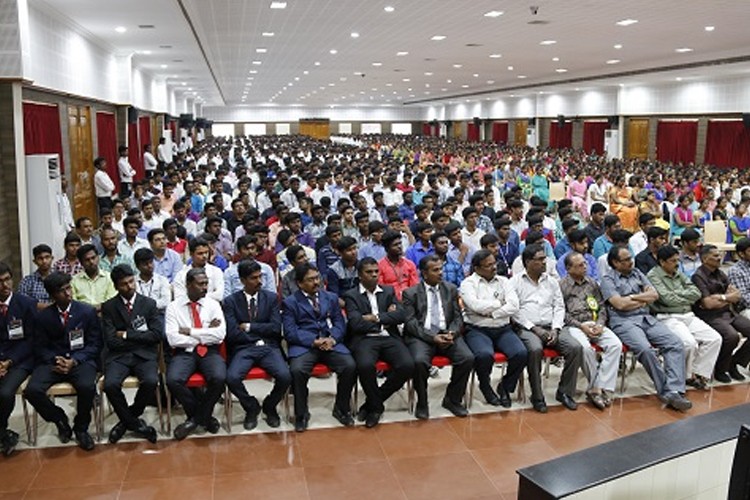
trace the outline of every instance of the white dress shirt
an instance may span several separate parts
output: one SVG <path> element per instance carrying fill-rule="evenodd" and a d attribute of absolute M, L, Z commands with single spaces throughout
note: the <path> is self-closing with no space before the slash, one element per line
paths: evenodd
<path fill-rule="evenodd" d="M 460 294 L 465 306 L 464 316 L 465 322 L 479 327 L 496 328 L 502 327 L 508 324 L 512 316 L 518 312 L 519 306 L 518 296 L 507 278 L 495 275 L 492 280 L 488 281 L 474 272 L 461 283 Z"/>
<path fill-rule="evenodd" d="M 118 159 L 118 170 L 120 177 L 121 182 L 127 183 L 131 183 L 136 172 L 130 164 L 128 158 L 123 156 Z"/>
<path fill-rule="evenodd" d="M 217 267 L 211 264 L 207 264 L 204 268 L 209 281 L 207 295 L 207 297 L 211 298 L 218 302 L 222 301 L 224 294 L 224 276 L 221 270 Z M 179 300 L 183 300 L 187 297 L 186 282 L 186 276 L 189 270 L 193 268 L 192 266 L 186 266 L 177 274 L 173 282 L 173 288 L 175 301 Z"/>
<path fill-rule="evenodd" d="M 203 298 L 198 301 L 199 314 L 202 325 L 201 329 L 194 327 L 192 313 L 189 299 L 185 297 L 171 302 L 167 307 L 166 313 L 165 330 L 169 345 L 174 348 L 182 348 L 189 352 L 193 351 L 195 347 L 201 344 L 206 345 L 214 345 L 219 344 L 224 340 L 226 333 L 226 324 L 222 308 L 218 302 L 208 297 Z M 185 335 L 178 332 L 181 327 L 190 328 L 190 335 Z M 215 319 L 220 319 L 220 325 L 214 328 L 207 326 Z"/>
<path fill-rule="evenodd" d="M 163 276 L 154 273 L 151 280 L 147 282 L 142 280 L 140 276 L 136 277 L 137 290 L 139 294 L 152 299 L 156 301 L 157 309 L 163 312 L 172 300 L 172 296 L 171 287 L 167 279 Z"/>
<path fill-rule="evenodd" d="M 360 284 L 359 287 L 359 291 L 361 294 L 365 294 L 370 304 L 371 310 L 371 314 L 377 315 L 379 318 L 379 309 L 376 294 L 384 291 L 377 285 L 373 293 L 369 292 L 364 286 Z M 381 325 L 379 333 L 372 332 L 367 334 L 367 336 L 388 336 L 388 334 Z"/>
<path fill-rule="evenodd" d="M 513 317 L 515 321 L 528 330 L 535 326 L 545 326 L 550 325 L 554 329 L 559 329 L 564 326 L 565 312 L 565 305 L 561 290 L 557 281 L 546 273 L 541 274 L 537 284 L 533 282 L 525 270 L 511 278 L 511 285 L 515 290 L 519 300 L 519 310 Z"/>
<path fill-rule="evenodd" d="M 97 198 L 110 198 L 115 190 L 115 186 L 113 182 L 109 176 L 106 171 L 101 170 L 97 170 L 94 176 L 95 193 Z"/>
<path fill-rule="evenodd" d="M 437 308 L 439 312 L 438 314 L 439 320 L 439 330 L 442 331 L 446 329 L 445 315 L 443 311 L 442 302 L 439 285 L 432 287 L 423 282 L 424 289 L 427 296 L 427 308 L 425 320 L 423 326 L 427 331 L 431 331 L 431 317 L 433 309 Z M 437 293 L 435 294 L 432 293 L 433 288 Z"/>
<path fill-rule="evenodd" d="M 143 160 L 145 171 L 153 171 L 157 168 L 158 163 L 156 159 L 151 152 L 144 152 Z"/>

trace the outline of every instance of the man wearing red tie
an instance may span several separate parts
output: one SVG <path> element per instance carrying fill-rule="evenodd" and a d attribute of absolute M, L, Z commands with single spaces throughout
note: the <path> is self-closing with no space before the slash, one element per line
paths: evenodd
<path fill-rule="evenodd" d="M 208 278 L 203 268 L 192 268 L 186 274 L 186 287 L 187 297 L 180 298 L 170 303 L 166 311 L 166 339 L 175 352 L 167 370 L 167 384 L 170 391 L 184 408 L 188 419 L 176 427 L 174 433 L 175 439 L 182 440 L 201 426 L 213 434 L 217 433 L 220 427 L 218 420 L 212 416 L 214 406 L 223 393 L 226 376 L 226 364 L 219 351 L 219 346 L 224 339 L 226 331 L 223 310 L 218 302 L 206 296 L 208 285 Z M 206 380 L 206 392 L 198 398 L 186 385 L 187 380 L 196 371 L 200 372 Z"/>

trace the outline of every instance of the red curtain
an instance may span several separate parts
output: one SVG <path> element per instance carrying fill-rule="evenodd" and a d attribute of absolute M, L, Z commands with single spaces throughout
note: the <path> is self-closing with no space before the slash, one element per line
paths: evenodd
<path fill-rule="evenodd" d="M 583 131 L 583 140 L 582 145 L 583 149 L 586 153 L 590 153 L 592 150 L 599 154 L 604 154 L 604 135 L 609 126 L 607 122 L 584 122 Z"/>
<path fill-rule="evenodd" d="M 110 177 L 118 188 L 120 183 L 117 165 L 118 157 L 118 147 L 116 133 L 116 124 L 114 114 L 102 112 L 98 112 L 96 115 L 97 137 L 98 155 L 106 159 L 107 165 L 107 171 Z"/>
<path fill-rule="evenodd" d="M 467 141 L 472 142 L 479 142 L 479 128 L 474 122 L 469 122 L 467 125 Z"/>
<path fill-rule="evenodd" d="M 150 116 L 141 116 L 138 121 L 139 135 L 138 166 L 133 165 L 138 173 L 137 179 L 141 179 L 145 176 L 145 172 L 143 162 L 143 158 L 144 148 L 146 144 L 151 144 L 152 141 L 151 136 L 151 120 Z"/>
<path fill-rule="evenodd" d="M 427 136 L 431 136 L 432 134 L 432 125 L 429 123 L 423 123 L 422 128 L 422 135 Z"/>
<path fill-rule="evenodd" d="M 508 132 L 509 128 L 508 122 L 493 122 L 492 127 L 492 141 L 495 143 L 508 143 Z"/>
<path fill-rule="evenodd" d="M 24 102 L 23 107 L 23 115 L 25 154 L 51 154 L 55 153 L 59 155 L 61 173 L 64 169 L 62 138 L 59 111 L 57 105 L 47 105 Z"/>
<path fill-rule="evenodd" d="M 660 161 L 686 164 L 695 162 L 696 154 L 697 131 L 698 125 L 697 121 L 659 121 L 657 129 L 656 147 L 657 159 Z"/>
<path fill-rule="evenodd" d="M 550 123 L 550 139 L 549 146 L 552 148 L 572 148 L 572 122 L 565 122 L 561 128 L 556 120 Z"/>
<path fill-rule="evenodd" d="M 143 178 L 144 173 L 143 169 L 140 144 L 138 138 L 138 122 L 134 123 L 128 123 L 128 158 L 131 165 L 136 171 L 135 179 L 138 180 Z"/>
<path fill-rule="evenodd" d="M 172 143 L 173 141 L 176 145 L 178 140 L 177 133 L 177 121 L 171 120 L 169 122 L 169 127 L 172 132 Z"/>
<path fill-rule="evenodd" d="M 706 140 L 705 163 L 722 167 L 750 167 L 750 128 L 745 127 L 742 121 L 715 121 L 709 120 Z"/>

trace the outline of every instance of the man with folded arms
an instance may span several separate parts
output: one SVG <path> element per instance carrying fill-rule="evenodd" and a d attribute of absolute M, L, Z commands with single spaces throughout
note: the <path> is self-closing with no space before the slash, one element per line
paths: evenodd
<path fill-rule="evenodd" d="M 452 373 L 442 405 L 457 417 L 464 417 L 468 415 L 463 398 L 475 358 L 461 335 L 463 322 L 460 307 L 458 303 L 458 292 L 455 286 L 443 280 L 443 263 L 437 255 L 431 255 L 421 259 L 419 266 L 423 282 L 404 291 L 403 297 L 407 320 L 404 327 L 406 342 L 415 362 L 414 385 L 417 397 L 415 416 L 419 419 L 429 419 L 427 385 L 433 356 L 439 354 L 448 357 L 452 363 Z"/>
<path fill-rule="evenodd" d="M 166 326 L 165 331 L 168 343 L 174 350 L 167 372 L 167 384 L 170 391 L 185 409 L 187 420 L 175 428 L 174 437 L 178 440 L 184 439 L 201 425 L 211 433 L 215 434 L 220 428 L 218 420 L 212 416 L 214 406 L 223 393 L 226 376 L 226 364 L 219 351 L 219 346 L 224 339 L 226 331 L 224 316 L 220 305 L 217 301 L 207 296 L 209 278 L 203 268 L 190 268 L 185 276 L 185 295 L 177 298 L 168 305 L 166 312 Z M 206 382 L 206 391 L 198 398 L 185 383 L 197 371 L 202 374 Z"/>
<path fill-rule="evenodd" d="M 246 430 L 251 430 L 257 426 L 258 415 L 262 409 L 269 427 L 278 428 L 281 422 L 276 407 L 291 384 L 291 374 L 280 347 L 282 337 L 281 330 L 281 320 L 278 295 L 262 289 L 262 273 L 260 263 L 250 260 L 243 260 L 237 267 L 239 276 L 243 289 L 232 294 L 225 299 L 223 306 L 227 323 L 227 340 L 228 354 L 230 361 L 227 370 L 227 385 L 232 393 L 237 396 L 246 414 L 243 425 Z M 274 380 L 273 389 L 260 406 L 257 399 L 249 394 L 243 383 L 250 369 L 256 365 L 265 370 Z"/>
<path fill-rule="evenodd" d="M 510 395 L 514 390 L 526 364 L 528 354 L 525 346 L 513 330 L 510 324 L 511 317 L 517 313 L 519 306 L 518 297 L 507 278 L 496 275 L 496 257 L 491 251 L 484 249 L 476 252 L 471 259 L 472 273 L 461 283 L 460 296 L 464 304 L 466 329 L 465 341 L 474 355 L 474 365 L 479 383 L 479 387 L 487 403 L 493 406 L 511 407 L 512 403 Z M 496 351 L 505 354 L 508 364 L 506 373 L 497 387 L 497 393 L 492 389 L 490 379 Z"/>
<path fill-rule="evenodd" d="M 136 293 L 137 287 L 135 273 L 129 265 L 123 264 L 114 267 L 110 274 L 118 295 L 102 304 L 102 326 L 106 351 L 104 362 L 105 372 L 104 391 L 120 421 L 110 431 L 109 441 L 114 444 L 120 440 L 128 429 L 154 444 L 157 438 L 156 430 L 140 418 L 149 400 L 154 395 L 158 382 L 158 345 L 161 341 L 161 322 L 155 300 Z M 122 390 L 122 382 L 133 373 L 140 381 L 133 405 L 128 405 Z"/>
<path fill-rule="evenodd" d="M 571 336 L 580 343 L 583 349 L 582 369 L 589 383 L 586 393 L 587 400 L 599 410 L 603 410 L 612 404 L 612 396 L 615 390 L 617 374 L 622 348 L 622 343 L 614 333 L 607 327 L 608 314 L 600 288 L 594 279 L 588 275 L 588 263 L 583 254 L 571 250 L 563 259 L 567 275 L 559 282 L 565 305 L 565 322 Z M 591 344 L 599 346 L 602 352 L 601 362 L 597 362 L 597 354 Z"/>
<path fill-rule="evenodd" d="M 513 276 L 511 283 L 519 298 L 519 311 L 513 315 L 514 322 L 520 326 L 519 336 L 528 350 L 528 360 L 527 371 L 531 388 L 531 400 L 533 409 L 541 413 L 547 413 L 547 408 L 541 385 L 541 367 L 544 347 L 558 350 L 565 361 L 559 385 L 556 394 L 556 400 L 570 410 L 577 410 L 577 404 L 574 399 L 578 370 L 583 360 L 583 350 L 579 342 L 575 340 L 564 326 L 565 322 L 565 305 L 558 281 L 545 272 L 547 258 L 542 244 L 535 244 L 525 248 L 521 256 L 525 271 Z"/>
<path fill-rule="evenodd" d="M 685 360 L 683 342 L 673 333 L 649 313 L 648 306 L 659 298 L 657 291 L 643 273 L 634 267 L 633 257 L 628 248 L 615 246 L 607 254 L 608 263 L 611 269 L 603 276 L 601 289 L 604 300 L 608 303 L 609 323 L 610 327 L 620 339 L 634 354 L 654 382 L 658 397 L 668 406 L 678 411 L 685 411 L 691 408 L 692 404 L 685 396 Z M 664 358 L 663 368 L 658 357 L 659 353 Z"/>

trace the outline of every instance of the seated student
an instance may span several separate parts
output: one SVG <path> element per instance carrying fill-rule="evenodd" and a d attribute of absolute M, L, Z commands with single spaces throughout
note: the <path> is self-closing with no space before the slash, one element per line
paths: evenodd
<path fill-rule="evenodd" d="M 286 258 L 290 263 L 290 271 L 285 274 L 282 278 L 279 286 L 282 299 L 286 298 L 295 293 L 298 289 L 295 271 L 293 270 L 298 266 L 309 262 L 305 248 L 300 245 L 293 245 L 285 250 Z"/>
<path fill-rule="evenodd" d="M 168 305 L 172 299 L 172 290 L 170 285 L 166 278 L 160 275 L 154 274 L 154 261 L 153 252 L 149 249 L 143 248 L 136 251 L 134 255 L 134 260 L 135 270 L 139 273 L 136 277 L 136 287 L 139 294 L 154 300 L 162 320 Z"/>
<path fill-rule="evenodd" d="M 526 239 L 528 234 L 532 232 L 542 232 L 544 239 L 548 242 L 552 249 L 554 249 L 556 245 L 556 241 L 552 231 L 544 227 L 544 216 L 540 214 L 534 215 L 527 215 L 528 227 L 522 233 L 519 238 L 524 242 Z"/>
<path fill-rule="evenodd" d="M 679 256 L 679 271 L 684 274 L 690 279 L 692 276 L 701 265 L 699 250 L 702 244 L 701 239 L 701 234 L 693 228 L 689 228 L 682 232 L 680 243 L 681 248 Z"/>
<path fill-rule="evenodd" d="M 618 247 L 629 248 L 629 241 L 632 236 L 632 232 L 622 229 L 612 232 L 612 238 L 613 248 Z M 608 263 L 608 255 L 606 253 L 597 259 L 597 270 L 600 283 L 604 275 L 608 273 L 612 269 Z"/>
<path fill-rule="evenodd" d="M 432 224 L 421 222 L 416 225 L 417 232 L 415 234 L 417 241 L 405 251 L 405 257 L 417 266 L 421 259 L 434 253 L 434 248 L 430 239 L 434 231 Z"/>
<path fill-rule="evenodd" d="M 261 289 L 261 269 L 259 263 L 252 261 L 240 261 L 237 272 L 244 288 L 225 298 L 224 309 L 227 325 L 227 345 L 229 357 L 229 365 L 227 369 L 227 385 L 232 393 L 237 397 L 246 413 L 243 425 L 246 430 L 251 430 L 257 426 L 258 415 L 262 409 L 269 426 L 273 428 L 279 427 L 281 420 L 276 408 L 282 398 L 291 384 L 291 375 L 280 346 L 282 338 L 280 310 L 277 294 Z M 244 384 L 244 380 L 249 370 L 256 365 L 262 368 L 274 378 L 274 385 L 270 394 L 266 397 L 261 405 L 256 398 L 249 394 Z"/>
<path fill-rule="evenodd" d="M 124 238 L 118 242 L 118 251 L 124 257 L 132 260 L 135 251 L 141 248 L 149 248 L 148 242 L 144 239 L 139 237 L 139 232 L 142 226 L 142 224 L 139 218 L 135 216 L 129 216 L 124 219 L 123 223 L 125 238 Z"/>
<path fill-rule="evenodd" d="M 224 292 L 224 277 L 222 271 L 217 267 L 209 263 L 210 252 L 209 243 L 205 240 L 201 238 L 195 238 L 190 242 L 189 247 L 191 258 L 190 263 L 179 272 L 172 283 L 175 299 L 187 297 L 186 277 L 188 272 L 192 269 L 203 269 L 209 280 L 207 296 L 217 301 L 222 301 Z"/>
<path fill-rule="evenodd" d="M 569 238 L 571 232 L 578 230 L 579 224 L 577 220 L 568 218 L 562 222 L 562 229 L 565 236 L 557 242 L 557 244 L 554 248 L 554 252 L 555 258 L 559 261 L 563 255 L 570 251 L 572 247 Z"/>
<path fill-rule="evenodd" d="M 648 244 L 647 248 L 635 256 L 635 265 L 642 273 L 646 274 L 658 265 L 657 253 L 660 248 L 667 244 L 668 238 L 668 231 L 655 226 L 647 230 L 647 236 Z"/>
<path fill-rule="evenodd" d="M 101 308 L 101 304 L 118 294 L 108 274 L 99 268 L 99 256 L 94 245 L 87 244 L 80 247 L 77 252 L 77 256 L 83 267 L 83 271 L 73 276 L 71 282 L 74 300 L 82 302 L 92 306 L 99 312 Z"/>
<path fill-rule="evenodd" d="M 51 300 L 44 287 L 43 281 L 49 274 L 52 270 L 52 263 L 53 259 L 51 247 L 45 244 L 41 244 L 36 246 L 32 249 L 33 261 L 37 269 L 32 273 L 22 278 L 19 285 L 18 293 L 34 299 L 38 310 L 42 310 L 50 304 Z"/>
<path fill-rule="evenodd" d="M 369 240 L 358 245 L 358 258 L 371 257 L 379 261 L 381 259 L 385 257 L 386 253 L 385 249 L 382 244 L 382 237 L 387 227 L 381 221 L 370 221 L 368 224 L 368 228 Z"/>
<path fill-rule="evenodd" d="M 441 231 L 437 231 L 431 236 L 431 241 L 435 251 L 434 255 L 438 258 L 443 265 L 443 279 L 447 282 L 459 287 L 464 278 L 463 266 L 456 261 L 448 254 L 450 241 L 446 234 Z"/>
<path fill-rule="evenodd" d="M 83 267 L 77 256 L 77 252 L 81 245 L 81 239 L 75 232 L 71 231 L 66 236 L 64 240 L 64 247 L 65 255 L 53 263 L 52 267 L 52 271 L 60 273 L 67 274 L 72 276 L 84 270 Z"/>
<path fill-rule="evenodd" d="M 481 249 L 489 250 L 491 252 L 496 256 L 496 273 L 500 276 L 509 277 L 510 271 L 507 267 L 502 259 L 497 258 L 499 253 L 499 238 L 494 234 L 485 234 L 480 240 Z"/>
<path fill-rule="evenodd" d="M 631 237 L 629 244 L 632 251 L 636 255 L 645 250 L 648 245 L 648 241 L 646 235 L 646 231 L 651 227 L 656 226 L 656 217 L 651 213 L 647 212 L 639 215 L 639 222 L 640 230 Z"/>
<path fill-rule="evenodd" d="M 613 239 L 613 235 L 615 231 L 622 229 L 622 225 L 618 216 L 610 214 L 604 217 L 604 233 L 592 242 L 592 253 L 594 257 L 598 259 L 602 256 L 607 254 L 614 244 Z"/>
<path fill-rule="evenodd" d="M 210 282 L 204 267 L 189 268 L 185 275 L 185 294 L 176 296 L 167 308 L 165 333 L 168 342 L 174 351 L 167 370 L 166 381 L 170 392 L 185 409 L 187 420 L 176 427 L 174 431 L 174 439 L 183 440 L 201 426 L 213 434 L 219 431 L 220 425 L 217 419 L 212 416 L 214 406 L 223 393 L 226 376 L 226 364 L 219 351 L 219 346 L 226 336 L 226 322 L 219 302 L 206 295 Z M 185 385 L 190 376 L 198 370 L 206 379 L 206 391 L 199 397 Z"/>
<path fill-rule="evenodd" d="M 414 367 L 413 360 L 397 328 L 405 322 L 406 314 L 392 287 L 384 285 L 379 287 L 379 264 L 373 258 L 364 258 L 358 264 L 359 287 L 348 291 L 344 296 L 348 321 L 347 338 L 347 346 L 351 350 L 356 361 L 358 377 L 366 396 L 366 401 L 359 410 L 357 416 L 360 421 L 365 421 L 366 427 L 371 428 L 378 424 L 384 410 L 384 402 L 394 393 L 413 375 Z M 378 360 L 384 360 L 390 367 L 386 374 L 386 381 L 378 387 L 375 366 Z"/>
<path fill-rule="evenodd" d="M 330 226 L 326 228 L 326 234 L 328 243 L 323 246 L 318 250 L 317 261 L 317 267 L 323 277 L 327 277 L 329 267 L 339 260 L 339 256 L 336 252 L 337 244 L 342 235 L 340 228 L 336 226 Z"/>
<path fill-rule="evenodd" d="M 239 277 L 238 270 L 239 263 L 246 261 L 253 262 L 258 262 L 261 269 L 262 288 L 275 294 L 277 290 L 275 273 L 267 264 L 260 262 L 255 259 L 257 252 L 257 237 L 248 235 L 245 235 L 238 238 L 236 242 L 237 254 L 236 253 L 237 262 L 232 264 L 229 268 L 224 271 L 224 298 L 238 291 L 242 290 L 243 286 Z"/>
<path fill-rule="evenodd" d="M 549 244 L 544 238 L 542 232 L 538 231 L 533 231 L 527 235 L 524 245 L 521 251 L 530 245 L 537 244 L 541 245 L 543 249 Z M 551 276 L 558 278 L 558 276 L 556 267 L 558 262 L 545 251 L 546 259 L 546 272 Z M 513 262 L 511 268 L 511 274 L 514 275 L 522 273 L 524 269 L 521 254 Z"/>
<path fill-rule="evenodd" d="M 27 295 L 13 293 L 13 277 L 11 267 L 0 261 L 0 333 L 0 365 L 0 450 L 6 457 L 12 454 L 18 442 L 19 434 L 8 428 L 8 420 L 15 406 L 17 391 L 34 368 L 33 349 L 34 332 L 36 316 L 36 302 Z M 51 263 L 51 255 L 47 260 Z"/>
<path fill-rule="evenodd" d="M 289 347 L 290 369 L 292 376 L 292 389 L 294 396 L 295 431 L 304 432 L 307 428 L 310 416 L 308 409 L 308 391 L 307 384 L 315 363 L 324 363 L 338 375 L 336 398 L 332 415 L 344 426 L 354 426 L 350 401 L 352 392 L 356 379 L 356 365 L 348 349 L 343 343 L 346 326 L 337 297 L 331 293 L 321 289 L 321 279 L 318 270 L 309 262 L 296 267 L 293 271 L 299 290 L 284 300 L 282 314 L 285 338 Z"/>
<path fill-rule="evenodd" d="M 342 237 L 337 243 L 337 251 L 340 258 L 328 268 L 327 283 L 327 290 L 335 294 L 340 297 L 339 301 L 343 308 L 345 303 L 341 297 L 348 291 L 356 287 L 359 283 L 357 268 L 357 260 L 358 246 L 356 240 L 350 237 Z"/>
<path fill-rule="evenodd" d="M 162 321 L 155 301 L 138 293 L 135 272 L 128 264 L 120 264 L 112 270 L 111 277 L 118 294 L 102 304 L 102 331 L 106 348 L 104 362 L 104 391 L 120 421 L 110 430 L 109 443 L 117 443 L 123 436 L 129 430 L 153 443 L 157 440 L 157 431 L 140 418 L 149 401 L 153 396 L 158 383 L 158 346 L 162 340 Z M 129 406 L 122 390 L 122 382 L 131 374 L 138 378 L 139 386 L 133 404 Z"/>
<path fill-rule="evenodd" d="M 67 443 L 74 435 L 79 447 L 87 451 L 93 450 L 95 443 L 88 432 L 96 391 L 96 375 L 102 340 L 100 323 L 94 308 L 81 302 L 73 301 L 71 278 L 68 274 L 53 272 L 45 278 L 44 285 L 53 303 L 38 314 L 35 322 L 34 339 L 34 352 L 36 364 L 23 395 L 45 421 L 55 423 L 61 443 Z M 52 385 L 68 381 L 76 390 L 76 416 L 72 430 L 65 412 L 48 397 L 47 392 Z"/>
<path fill-rule="evenodd" d="M 576 252 L 582 255 L 586 263 L 586 275 L 591 278 L 596 282 L 599 282 L 599 277 L 596 259 L 588 252 L 589 248 L 589 241 L 584 230 L 576 229 L 568 234 L 567 238 L 572 248 L 557 260 L 556 270 L 561 279 L 567 275 L 567 268 L 565 262 L 565 258 L 571 253 Z"/>

